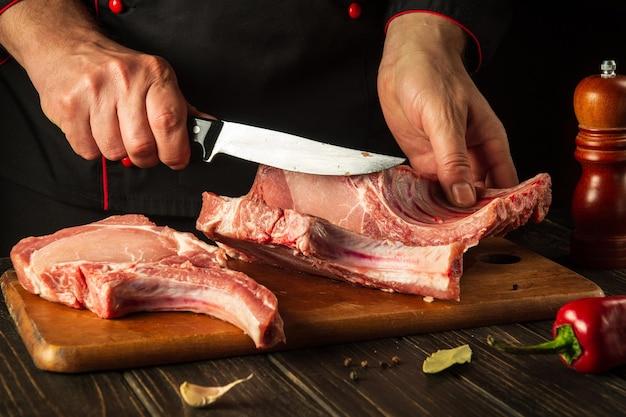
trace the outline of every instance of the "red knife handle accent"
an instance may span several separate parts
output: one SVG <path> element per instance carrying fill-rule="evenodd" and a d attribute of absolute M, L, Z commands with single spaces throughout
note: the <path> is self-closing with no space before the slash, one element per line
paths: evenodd
<path fill-rule="evenodd" d="M 135 166 L 128 156 L 126 156 L 120 161 L 122 165 L 126 168 L 130 168 Z"/>

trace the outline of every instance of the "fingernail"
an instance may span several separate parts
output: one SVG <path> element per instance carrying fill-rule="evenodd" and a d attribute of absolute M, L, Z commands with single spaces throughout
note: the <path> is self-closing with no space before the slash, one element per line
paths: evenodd
<path fill-rule="evenodd" d="M 452 193 L 456 203 L 460 206 L 467 207 L 473 205 L 475 201 L 474 191 L 470 184 L 465 182 L 460 183 L 452 184 Z"/>

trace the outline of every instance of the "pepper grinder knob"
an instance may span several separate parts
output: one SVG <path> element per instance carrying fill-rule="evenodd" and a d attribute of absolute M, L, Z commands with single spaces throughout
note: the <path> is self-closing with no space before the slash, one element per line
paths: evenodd
<path fill-rule="evenodd" d="M 618 74 L 615 61 L 605 59 L 600 66 L 601 73 L 583 79 L 576 88 L 574 95 L 574 110 L 579 123 L 579 130 L 576 140 L 575 157 L 581 165 L 582 173 L 575 190 L 572 203 L 572 211 L 574 226 L 571 243 L 571 254 L 574 261 L 585 266 L 604 268 L 626 268 L 626 77 Z"/>
<path fill-rule="evenodd" d="M 600 67 L 602 72 L 601 74 L 601 78 L 612 78 L 616 76 L 616 72 L 617 66 L 615 61 L 613 60 L 604 60 L 601 65 Z"/>

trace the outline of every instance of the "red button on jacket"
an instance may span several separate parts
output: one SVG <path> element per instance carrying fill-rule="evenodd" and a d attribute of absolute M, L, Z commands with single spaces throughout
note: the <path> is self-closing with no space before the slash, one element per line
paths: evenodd
<path fill-rule="evenodd" d="M 351 2 L 348 8 L 348 13 L 351 19 L 357 19 L 361 16 L 362 10 L 362 9 L 361 5 L 357 2 Z"/>
<path fill-rule="evenodd" d="M 108 6 L 112 13 L 116 14 L 116 15 L 121 13 L 123 11 L 124 7 L 124 6 L 121 0 L 109 0 Z"/>

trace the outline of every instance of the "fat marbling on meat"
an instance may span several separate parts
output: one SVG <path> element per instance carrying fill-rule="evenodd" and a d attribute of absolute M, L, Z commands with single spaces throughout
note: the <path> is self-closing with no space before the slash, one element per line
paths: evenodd
<path fill-rule="evenodd" d="M 249 196 L 258 197 L 269 206 L 295 210 L 300 213 L 319 217 L 352 231 L 377 239 L 398 241 L 408 245 L 421 246 L 438 245 L 461 241 L 476 243 L 483 237 L 503 234 L 524 224 L 530 219 L 538 222 L 544 218 L 551 202 L 551 182 L 548 174 L 540 174 L 514 187 L 506 189 L 478 189 L 478 199 L 473 207 L 465 209 L 452 206 L 445 198 L 438 182 L 419 177 L 409 166 L 400 166 L 373 174 L 341 177 L 304 174 L 263 166 L 259 170 Z"/>
<path fill-rule="evenodd" d="M 63 229 L 51 235 L 25 238 L 12 248 L 11 258 L 20 283 L 25 289 L 46 299 L 76 308 L 86 308 L 103 318 L 113 318 L 140 311 L 190 311 L 211 315 L 234 324 L 246 332 L 258 347 L 268 347 L 284 340 L 283 323 L 277 309 L 277 300 L 274 294 L 243 273 L 226 269 L 223 251 L 214 246 L 208 245 L 189 233 L 181 233 L 167 227 L 159 227 L 141 215 L 111 216 L 95 223 Z"/>
<path fill-rule="evenodd" d="M 257 198 L 227 198 L 204 192 L 202 210 L 196 226 L 214 240 L 219 241 L 231 256 L 249 261 L 258 259 L 270 264 L 348 281 L 360 285 L 414 294 L 427 294 L 442 298 L 459 299 L 459 279 L 462 269 L 462 255 L 467 246 L 461 243 L 435 246 L 409 246 L 398 242 L 373 239 L 337 226 L 317 217 L 301 214 L 289 209 L 271 208 Z"/>
<path fill-rule="evenodd" d="M 252 261 L 256 259 L 280 266 L 322 275 L 380 289 L 456 300 L 460 299 L 460 281 L 463 253 L 484 237 L 503 234 L 531 220 L 540 221 L 545 217 L 551 200 L 550 177 L 543 173 L 510 189 L 482 189 L 475 207 L 461 210 L 447 203 L 437 183 L 418 176 L 409 167 L 401 166 L 377 173 L 357 176 L 320 176 L 297 173 L 261 166 L 251 190 L 246 196 L 234 199 L 204 193 L 202 210 L 197 222 L 197 228 L 226 247 L 232 256 Z"/>

